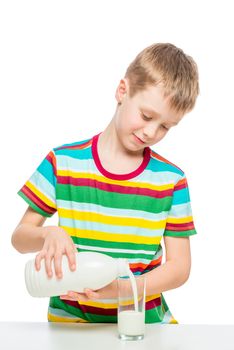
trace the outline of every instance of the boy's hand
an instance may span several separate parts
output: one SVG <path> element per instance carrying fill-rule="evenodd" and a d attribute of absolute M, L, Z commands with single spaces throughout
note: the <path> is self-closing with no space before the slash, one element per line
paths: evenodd
<path fill-rule="evenodd" d="M 54 265 L 54 270 L 57 278 L 62 278 L 62 255 L 66 254 L 68 259 L 70 269 L 73 271 L 76 269 L 76 264 L 75 253 L 77 250 L 72 240 L 68 234 L 61 228 L 56 226 L 49 226 L 45 228 L 44 243 L 42 250 L 36 255 L 35 262 L 35 267 L 38 272 L 41 267 L 41 260 L 44 259 L 45 267 L 48 277 L 53 277 L 52 266 L 52 262 Z"/>
<path fill-rule="evenodd" d="M 74 291 L 69 291 L 66 295 L 62 295 L 61 294 L 60 299 L 64 300 L 77 301 L 82 301 L 84 302 L 89 301 L 92 299 L 113 299 L 117 298 L 118 294 L 117 280 L 114 280 L 113 282 L 106 286 L 98 290 L 94 291 L 90 289 L 86 288 L 83 293 L 78 293 Z"/>

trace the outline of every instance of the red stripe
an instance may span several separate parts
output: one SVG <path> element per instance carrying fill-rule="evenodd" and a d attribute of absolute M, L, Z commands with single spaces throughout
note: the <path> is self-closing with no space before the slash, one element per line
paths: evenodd
<path fill-rule="evenodd" d="M 145 310 L 155 309 L 153 308 L 157 307 L 161 305 L 161 297 L 154 299 L 150 301 L 146 302 L 145 306 Z"/>
<path fill-rule="evenodd" d="M 98 315 L 113 316 L 117 316 L 117 308 L 111 308 L 109 309 L 91 306 L 81 304 L 80 305 L 78 301 L 63 300 L 64 303 L 71 306 L 79 309 L 84 313 L 89 313 Z M 147 310 L 148 310 L 152 309 L 161 305 L 161 297 L 154 299 L 147 302 L 146 301 L 145 308 Z"/>
<path fill-rule="evenodd" d="M 36 205 L 42 210 L 49 214 L 52 214 L 56 212 L 56 209 L 53 208 L 47 205 L 34 193 L 25 185 L 21 188 L 21 192 L 24 193 L 27 198 L 28 198 Z"/>
<path fill-rule="evenodd" d="M 148 270 L 148 271 L 153 269 L 160 265 L 162 260 L 162 256 L 155 260 L 153 261 L 149 264 L 138 263 L 134 264 L 129 264 L 130 266 L 131 271 L 135 273 L 138 272 L 144 272 L 142 271 Z"/>
<path fill-rule="evenodd" d="M 175 191 L 180 190 L 184 188 L 188 187 L 187 182 L 187 180 L 185 179 L 180 180 L 175 186 L 174 189 Z"/>
<path fill-rule="evenodd" d="M 165 229 L 167 230 L 176 231 L 183 231 L 187 230 L 194 229 L 194 223 L 192 222 L 188 222 L 190 223 L 176 224 L 167 224 Z"/>
<path fill-rule="evenodd" d="M 112 308 L 108 309 L 96 307 L 81 304 L 80 305 L 78 301 L 63 300 L 63 302 L 69 305 L 79 309 L 84 313 L 89 313 L 101 315 L 113 316 L 117 315 L 117 308 Z"/>
<path fill-rule="evenodd" d="M 177 186 L 173 189 L 176 191 L 186 188 L 187 188 L 187 185 L 186 184 L 182 184 L 179 186 Z"/>
<path fill-rule="evenodd" d="M 152 270 L 158 266 L 162 265 L 159 263 L 156 265 L 155 264 L 152 268 L 150 265 L 146 268 L 139 267 L 137 268 L 131 268 L 131 271 L 134 273 L 139 273 L 139 272 L 141 273 L 147 270 L 147 272 L 151 271 Z"/>
<path fill-rule="evenodd" d="M 46 157 L 46 158 L 51 164 L 53 168 L 54 175 L 56 176 L 56 158 L 53 152 L 51 151 Z"/>
<path fill-rule="evenodd" d="M 148 189 L 147 188 L 129 187 L 118 185 L 103 183 L 96 180 L 90 179 L 79 178 L 75 178 L 67 176 L 58 176 L 56 181 L 60 184 L 64 184 L 66 185 L 68 184 L 76 186 L 83 186 L 96 188 L 109 192 L 115 192 L 125 194 L 135 194 L 139 195 L 152 197 L 157 198 L 162 198 L 170 196 L 172 196 L 173 192 L 173 189 L 164 190 L 160 191 Z"/>

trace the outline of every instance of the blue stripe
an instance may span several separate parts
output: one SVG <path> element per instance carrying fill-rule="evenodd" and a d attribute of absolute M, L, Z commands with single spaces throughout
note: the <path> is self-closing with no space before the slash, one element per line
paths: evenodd
<path fill-rule="evenodd" d="M 36 170 L 40 173 L 54 186 L 56 181 L 55 178 L 53 171 L 53 167 L 51 163 L 45 158 Z"/>
<path fill-rule="evenodd" d="M 88 147 L 83 149 L 71 149 L 67 148 L 61 149 L 56 148 L 55 151 L 56 155 L 63 155 L 78 159 L 91 159 L 92 157 L 91 146 Z M 89 139 L 79 142 L 72 144 L 67 144 L 60 147 L 68 147 L 81 145 L 91 140 Z"/>
<path fill-rule="evenodd" d="M 190 198 L 188 188 L 186 188 L 176 191 L 174 191 L 172 205 L 174 205 L 186 203 L 190 202 Z"/>
<path fill-rule="evenodd" d="M 64 310 L 56 308 L 53 308 L 49 306 L 48 309 L 49 313 L 56 316 L 64 317 L 68 317 L 74 319 L 81 318 L 78 316 L 76 316 L 69 313 Z"/>
<path fill-rule="evenodd" d="M 150 161 L 147 166 L 146 169 L 151 170 L 155 172 L 167 171 L 172 172 L 176 174 L 178 174 L 182 176 L 184 174 L 183 171 L 182 171 L 175 166 L 171 165 L 172 164 L 165 163 L 156 159 L 151 157 Z"/>

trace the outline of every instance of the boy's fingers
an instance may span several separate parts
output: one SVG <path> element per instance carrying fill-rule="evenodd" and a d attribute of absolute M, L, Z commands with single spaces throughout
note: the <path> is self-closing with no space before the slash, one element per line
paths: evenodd
<path fill-rule="evenodd" d="M 61 295 L 60 298 L 62 300 L 68 300 L 73 301 L 75 300 L 67 295 Z"/>
<path fill-rule="evenodd" d="M 41 258 L 39 254 L 35 257 L 35 267 L 37 271 L 39 271 L 41 267 Z"/>
<path fill-rule="evenodd" d="M 52 260 L 52 256 L 51 254 L 47 254 L 45 257 L 45 266 L 46 272 L 49 278 L 51 278 L 53 275 L 51 264 Z"/>
<path fill-rule="evenodd" d="M 84 293 L 79 293 L 71 291 L 69 291 L 68 290 L 67 295 L 62 295 L 61 294 L 60 299 L 68 300 L 79 301 L 88 301 L 88 300 L 93 298 L 98 299 L 99 297 L 99 296 L 98 292 L 96 292 L 90 289 L 86 289 L 85 288 Z"/>
<path fill-rule="evenodd" d="M 72 248 L 67 248 L 66 251 L 69 264 L 70 269 L 73 271 L 75 271 L 76 267 L 76 259 L 75 250 Z"/>
<path fill-rule="evenodd" d="M 72 292 L 74 291 L 68 291 L 67 295 L 71 298 L 76 301 L 78 300 L 79 301 L 87 301 L 87 299 L 88 299 L 86 295 L 82 293 Z"/>
<path fill-rule="evenodd" d="M 58 278 L 62 278 L 63 274 L 62 273 L 62 253 L 57 253 L 56 255 L 55 253 L 54 260 L 55 273 L 57 277 Z"/>
<path fill-rule="evenodd" d="M 39 271 L 41 267 L 41 261 L 44 257 L 46 253 L 47 252 L 43 250 L 41 251 L 36 255 L 35 260 L 35 267 L 37 271 Z"/>
<path fill-rule="evenodd" d="M 87 298 L 97 298 L 95 299 L 99 298 L 99 296 L 98 292 L 96 292 L 90 289 L 86 288 L 84 290 L 85 294 L 89 297 Z"/>
<path fill-rule="evenodd" d="M 75 298 L 79 296 L 79 293 L 74 292 L 72 291 L 68 291 L 67 295 L 70 297 Z"/>

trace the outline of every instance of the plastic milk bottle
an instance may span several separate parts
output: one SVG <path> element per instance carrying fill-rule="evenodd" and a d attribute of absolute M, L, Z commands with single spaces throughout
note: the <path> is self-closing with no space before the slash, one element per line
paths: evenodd
<path fill-rule="evenodd" d="M 67 294 L 67 291 L 72 290 L 79 292 L 83 292 L 85 287 L 93 290 L 97 290 L 109 284 L 119 276 L 124 276 L 129 275 L 129 266 L 127 260 L 122 258 L 116 259 L 104 254 L 93 252 L 78 252 L 76 255 L 76 271 L 71 271 L 69 267 L 67 256 L 63 254 L 62 262 L 63 279 L 58 279 L 53 270 L 53 275 L 50 279 L 47 275 L 45 268 L 45 264 L 41 263 L 41 268 L 38 272 L 35 268 L 34 259 L 27 261 L 25 268 L 25 281 L 27 289 L 30 295 L 34 297 L 46 297 L 57 296 Z"/>

